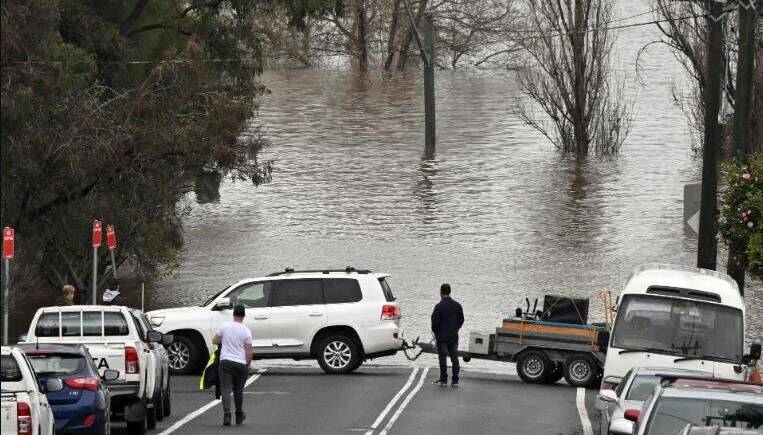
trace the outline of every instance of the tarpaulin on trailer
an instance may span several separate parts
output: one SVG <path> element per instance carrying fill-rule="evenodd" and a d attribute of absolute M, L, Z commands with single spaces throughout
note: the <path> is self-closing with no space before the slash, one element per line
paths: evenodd
<path fill-rule="evenodd" d="M 562 323 L 582 325 L 587 325 L 589 304 L 589 299 L 577 298 L 573 298 L 562 296 L 546 295 L 544 299 L 542 315 L 539 320 Z"/>

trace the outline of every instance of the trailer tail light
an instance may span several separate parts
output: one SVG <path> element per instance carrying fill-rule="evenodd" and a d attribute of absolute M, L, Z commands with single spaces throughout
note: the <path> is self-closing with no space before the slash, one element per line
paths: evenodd
<path fill-rule="evenodd" d="M 32 428 L 32 421 L 31 410 L 29 404 L 24 402 L 17 402 L 17 431 L 18 435 L 30 435 L 33 433 Z"/>
<path fill-rule="evenodd" d="M 381 313 L 381 320 L 395 320 L 399 318 L 400 312 L 397 306 L 393 305 L 383 305 Z"/>
<path fill-rule="evenodd" d="M 126 374 L 139 374 L 139 363 L 137 351 L 134 347 L 127 346 L 129 347 L 125 347 L 125 370 Z"/>
<path fill-rule="evenodd" d="M 73 389 L 78 389 L 85 390 L 96 391 L 98 387 L 100 381 L 98 377 L 91 376 L 93 377 L 86 377 L 70 378 L 63 381 L 68 386 Z"/>

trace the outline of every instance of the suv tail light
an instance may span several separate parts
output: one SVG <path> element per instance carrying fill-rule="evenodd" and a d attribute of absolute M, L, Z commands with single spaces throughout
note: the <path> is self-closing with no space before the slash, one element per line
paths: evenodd
<path fill-rule="evenodd" d="M 381 313 L 381 320 L 395 320 L 399 318 L 400 314 L 399 308 L 394 305 L 383 305 Z"/>
<path fill-rule="evenodd" d="M 18 435 L 32 435 L 32 423 L 31 410 L 29 404 L 24 402 L 17 402 L 17 431 Z"/>
<path fill-rule="evenodd" d="M 137 351 L 134 347 L 127 346 L 125 349 L 125 370 L 126 374 L 139 374 L 139 363 Z"/>
<path fill-rule="evenodd" d="M 92 377 L 86 377 L 70 378 L 63 381 L 68 386 L 73 389 L 80 389 L 85 390 L 96 391 L 100 381 L 98 377 L 90 376 Z"/>

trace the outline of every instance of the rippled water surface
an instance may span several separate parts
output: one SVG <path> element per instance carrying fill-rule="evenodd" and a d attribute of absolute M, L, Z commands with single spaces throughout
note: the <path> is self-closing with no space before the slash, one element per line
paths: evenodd
<path fill-rule="evenodd" d="M 619 32 L 616 72 L 628 81 L 627 91 L 635 107 L 631 134 L 616 159 L 565 160 L 538 134 L 521 123 L 510 111 L 522 95 L 508 71 L 437 71 L 437 148 L 435 156 L 423 156 L 423 98 L 419 72 L 382 84 L 373 73 L 366 80 L 344 70 L 269 71 L 262 79 L 272 93 L 263 99 L 256 123 L 262 125 L 272 145 L 265 154 L 275 165 L 272 183 L 256 188 L 246 183 L 224 183 L 218 203 L 195 204 L 185 221 L 186 251 L 181 269 L 147 293 L 147 309 L 195 303 L 240 278 L 265 274 L 287 267 L 303 268 L 355 266 L 393 273 L 392 287 L 401 302 L 407 335 L 427 334 L 429 315 L 441 282 L 450 282 L 467 315 L 465 330 L 489 330 L 524 300 L 550 293 L 592 297 L 592 317 L 602 318 L 601 305 L 594 296 L 602 287 L 618 291 L 632 268 L 647 261 L 694 265 L 697 239 L 682 223 L 682 185 L 698 180 L 698 163 L 693 155 L 685 118 L 669 99 L 670 86 L 683 73 L 669 52 L 656 48 L 642 58 L 641 87 L 635 79 L 635 55 L 638 48 L 656 37 L 656 28 L 637 28 Z M 748 298 L 748 340 L 761 338 L 762 291 L 759 282 Z M 639 3 L 618 12 L 623 17 L 649 10 Z"/>

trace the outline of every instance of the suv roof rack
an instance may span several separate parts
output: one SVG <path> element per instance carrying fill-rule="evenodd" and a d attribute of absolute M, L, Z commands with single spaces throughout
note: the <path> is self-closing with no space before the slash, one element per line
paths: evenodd
<path fill-rule="evenodd" d="M 736 379 L 719 378 L 710 376 L 702 376 L 689 374 L 683 375 L 674 374 L 670 375 L 662 375 L 658 374 L 657 376 L 661 378 L 662 386 L 671 385 L 680 380 L 691 380 L 721 383 L 739 385 L 747 385 L 759 387 L 762 385 L 753 383 L 742 380 Z"/>
<path fill-rule="evenodd" d="M 285 268 L 284 271 L 272 273 L 266 276 L 272 277 L 277 276 L 295 273 L 320 273 L 324 274 L 335 273 L 349 273 L 368 274 L 372 272 L 369 270 L 361 269 L 357 269 L 351 266 L 348 266 L 344 269 L 332 269 L 310 270 L 296 270 L 292 268 Z"/>

